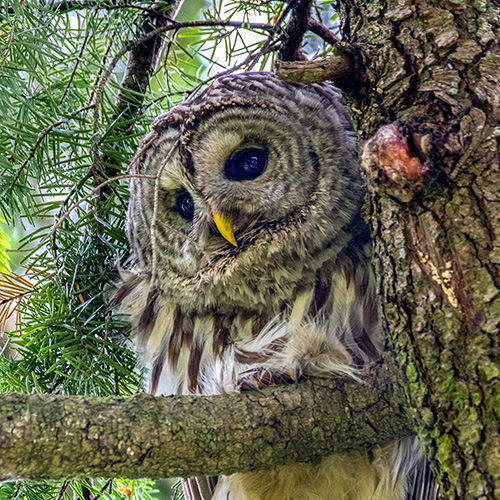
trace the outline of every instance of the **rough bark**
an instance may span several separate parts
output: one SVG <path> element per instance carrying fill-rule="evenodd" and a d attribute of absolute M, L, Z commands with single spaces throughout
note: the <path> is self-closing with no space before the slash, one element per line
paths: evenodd
<path fill-rule="evenodd" d="M 383 313 L 409 381 L 409 392 L 420 418 L 418 434 L 434 466 L 445 498 L 500 498 L 500 366 L 500 189 L 499 147 L 500 57 L 499 43 L 500 4 L 496 1 L 340 0 L 344 40 L 357 52 L 359 68 L 363 68 L 365 94 L 351 97 L 358 127 L 367 142 L 363 156 L 369 194 L 367 210 L 375 243 L 376 264 L 383 294 Z"/>
<path fill-rule="evenodd" d="M 303 36 L 308 28 L 310 17 L 310 11 L 314 0 L 296 0 L 292 5 L 292 9 L 289 21 L 284 29 L 284 36 L 278 54 L 278 59 L 285 61 L 294 61 L 306 59 L 302 52 L 302 48 Z"/>
<path fill-rule="evenodd" d="M 0 395 L 0 479 L 28 478 L 113 477 L 162 477 L 223 474 L 260 469 L 275 465 L 317 460 L 322 455 L 367 447 L 411 435 L 414 423 L 405 411 L 406 395 L 397 382 L 399 369 L 389 362 L 376 367 L 359 382 L 352 380 L 313 379 L 294 386 L 279 386 L 256 392 L 215 396 L 183 396 L 157 397 L 141 394 L 128 398 L 88 398 L 77 396 L 25 395 Z"/>

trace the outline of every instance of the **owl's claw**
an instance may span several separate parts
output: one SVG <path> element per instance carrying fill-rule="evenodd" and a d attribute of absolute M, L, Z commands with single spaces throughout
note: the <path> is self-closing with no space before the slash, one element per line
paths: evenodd
<path fill-rule="evenodd" d="M 241 391 L 247 391 L 255 393 L 259 395 L 264 396 L 263 392 L 259 389 L 263 386 L 261 385 L 260 385 L 259 381 L 256 377 L 252 377 L 251 379 L 247 377 L 243 377 L 241 380 L 240 387 Z"/>
<path fill-rule="evenodd" d="M 240 389 L 243 391 L 251 391 L 263 395 L 261 390 L 272 385 L 287 384 L 293 383 L 297 386 L 300 381 L 304 379 L 304 375 L 300 367 L 296 367 L 282 372 L 274 372 L 266 371 L 254 373 L 248 376 L 244 376 L 240 378 Z"/>
<path fill-rule="evenodd" d="M 303 373 L 300 367 L 296 365 L 296 367 L 291 369 L 287 371 L 287 374 L 292 380 L 295 384 L 297 386 L 299 382 L 302 378 L 303 377 Z"/>

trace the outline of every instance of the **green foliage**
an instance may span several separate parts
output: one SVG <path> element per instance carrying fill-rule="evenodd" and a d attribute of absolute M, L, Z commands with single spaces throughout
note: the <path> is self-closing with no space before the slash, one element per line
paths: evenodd
<path fill-rule="evenodd" d="M 154 482 L 150 480 L 138 480 L 117 479 L 113 480 L 82 480 L 66 481 L 62 484 L 48 481 L 33 483 L 29 481 L 13 483 L 15 482 L 0 484 L 0 500 L 50 500 L 54 499 L 61 500 L 88 500 L 89 498 L 107 500 L 124 500 L 129 499 L 156 500 L 155 493 L 159 493 L 154 487 Z"/>
<path fill-rule="evenodd" d="M 118 115 L 114 104 L 119 94 L 126 58 L 119 62 L 107 84 L 100 104 L 100 128 L 95 136 L 93 113 L 97 87 L 114 54 L 120 50 L 127 40 L 139 37 L 143 11 L 132 9 L 116 9 L 106 10 L 91 8 L 61 13 L 42 4 L 14 2 L 2 22 L 2 64 L 0 80 L 0 108 L 9 111 L 0 122 L 0 141 L 6 154 L 0 155 L 0 213 L 8 224 L 23 228 L 26 233 L 18 244 L 19 250 L 27 250 L 23 265 L 34 289 L 19 303 L 18 310 L 22 312 L 22 326 L 9 334 L 9 347 L 19 353 L 0 383 L 3 390 L 103 395 L 110 394 L 130 394 L 138 389 L 140 382 L 134 368 L 134 357 L 125 346 L 123 322 L 109 314 L 109 290 L 117 279 L 116 265 L 127 258 L 128 250 L 123 228 L 127 199 L 126 181 L 109 184 L 109 189 L 94 189 L 109 175 L 118 175 L 124 172 L 141 136 L 154 115 L 159 113 L 158 94 L 164 95 L 164 87 L 146 96 L 143 105 L 146 112 L 136 116 Z"/>
<path fill-rule="evenodd" d="M 0 272 L 7 273 L 0 277 L 0 332 L 5 318 L 15 312 L 21 320 L 0 339 L 0 392 L 40 392 L 89 395 L 130 394 L 140 389 L 141 381 L 128 343 L 125 323 L 110 312 L 110 292 L 118 279 L 117 266 L 126 264 L 129 252 L 123 229 L 128 196 L 126 170 L 140 137 L 146 132 L 152 119 L 218 72 L 228 68 L 269 67 L 274 52 L 262 49 L 273 44 L 278 34 L 238 27 L 197 27 L 179 30 L 167 43 L 146 93 L 126 101 L 120 84 L 126 71 L 127 53 L 112 68 L 111 61 L 127 42 L 141 37 L 148 6 L 157 2 L 118 5 L 114 0 L 81 2 L 30 1 L 12 0 L 0 14 L 0 221 L 17 230 L 10 243 L 16 253 L 6 254 L 10 244 L 6 233 L 0 226 Z M 69 482 L 7 483 L 0 486 L 0 500 L 39 500 L 79 498 L 108 499 L 129 498 L 149 500 L 154 494 L 151 481 L 143 480 L 106 482 L 77 480 Z M 186 3 L 176 20 L 191 21 L 198 19 L 274 23 L 286 9 L 286 2 L 252 2 L 215 0 L 206 10 L 205 0 L 193 0 Z M 314 55 L 327 51 L 322 41 L 308 37 L 307 52 Z M 334 22 L 329 4 L 318 4 L 317 15 Z M 10 273 L 8 254 L 14 256 L 11 262 L 22 263 L 16 274 Z M 112 69 L 109 79 L 103 80 L 107 70 Z M 115 175 L 121 179 L 110 182 Z"/>

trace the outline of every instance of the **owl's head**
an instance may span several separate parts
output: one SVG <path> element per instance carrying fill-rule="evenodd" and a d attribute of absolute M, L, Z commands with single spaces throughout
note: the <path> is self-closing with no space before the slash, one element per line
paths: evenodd
<path fill-rule="evenodd" d="M 324 262 L 333 260 L 351 238 L 350 223 L 358 213 L 362 195 L 355 134 L 337 90 L 327 85 L 302 85 L 282 82 L 269 73 L 247 73 L 219 78 L 199 96 L 178 106 L 156 119 L 151 133 L 144 138 L 132 164 L 131 198 L 127 221 L 127 233 L 135 252 L 141 270 L 152 274 L 155 285 L 166 295 L 186 308 L 229 309 L 278 307 L 301 283 L 314 278 L 315 272 Z"/>

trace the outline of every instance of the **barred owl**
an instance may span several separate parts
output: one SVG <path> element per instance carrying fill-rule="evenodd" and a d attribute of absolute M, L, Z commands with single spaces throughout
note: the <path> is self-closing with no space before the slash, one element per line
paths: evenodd
<path fill-rule="evenodd" d="M 219 78 L 198 97 L 180 104 L 155 120 L 152 132 L 144 138 L 132 164 L 131 195 L 126 229 L 135 257 L 135 266 L 125 275 L 117 297 L 130 317 L 140 356 L 149 373 L 149 392 L 156 394 L 214 394 L 241 390 L 247 384 L 259 387 L 311 375 L 349 375 L 378 357 L 381 346 L 374 279 L 370 263 L 370 237 L 359 212 L 362 196 L 356 136 L 338 91 L 331 86 L 286 83 L 267 73 L 249 73 Z M 184 483 L 185 494 L 190 499 L 245 500 L 401 500 L 405 496 L 407 473 L 415 456 L 412 443 L 404 442 L 371 450 L 330 456 L 315 464 L 299 464 L 218 478 L 193 478 Z"/>

